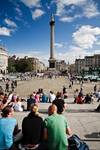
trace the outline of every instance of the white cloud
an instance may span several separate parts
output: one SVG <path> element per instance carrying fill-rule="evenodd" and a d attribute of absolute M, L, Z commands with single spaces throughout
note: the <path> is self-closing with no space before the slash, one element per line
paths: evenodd
<path fill-rule="evenodd" d="M 26 56 L 30 57 L 34 57 L 37 58 L 48 66 L 48 64 L 49 54 L 43 53 L 40 52 L 42 51 L 34 50 L 26 50 L 28 51 L 24 53 L 22 52 L 18 52 L 20 53 L 16 52 L 16 56 L 20 58 L 22 58 Z M 9 54 L 13 56 L 14 54 L 15 56 L 14 52 L 13 54 Z"/>
<path fill-rule="evenodd" d="M 69 62 L 71 64 L 75 62 L 75 59 L 80 58 L 84 58 L 86 56 L 90 56 L 95 54 L 99 54 L 100 53 L 100 49 L 96 50 L 94 49 L 93 51 L 89 51 L 85 49 L 83 49 L 79 47 L 72 45 L 71 47 L 70 45 L 68 49 L 70 50 L 66 50 L 66 52 L 61 53 L 63 52 L 57 53 L 57 59 L 61 60 L 65 60 L 67 64 Z"/>
<path fill-rule="evenodd" d="M 57 57 L 60 61 L 62 59 L 66 61 L 67 62 L 71 63 L 69 64 L 74 63 L 75 59 L 79 57 L 80 56 L 84 56 L 84 52 L 83 49 L 80 48 L 75 46 L 71 46 L 67 49 L 66 47 L 66 52 L 61 53 L 63 52 L 61 52 L 57 54 Z"/>
<path fill-rule="evenodd" d="M 61 48 L 65 46 L 61 43 L 55 43 L 54 45 L 56 46 L 54 47 Z"/>
<path fill-rule="evenodd" d="M 84 17 L 90 18 L 100 15 L 100 13 L 97 7 L 97 6 L 96 2 L 95 4 L 93 0 L 60 0 L 56 2 L 57 8 L 56 15 L 60 16 L 60 21 L 66 22 L 70 22 L 77 18 L 85 16 Z M 75 8 L 77 10 L 77 9 L 79 10 L 80 8 L 80 14 L 79 11 L 76 11 L 75 12 Z M 66 9 L 68 8 L 65 6 L 69 6 L 70 9 Z M 73 12 L 73 17 L 72 15 Z"/>
<path fill-rule="evenodd" d="M 87 0 L 63 0 L 63 1 L 63 3 L 67 5 L 72 5 L 70 4 L 76 5 L 80 5 L 84 3 L 86 3 Z M 61 1 L 62 1 L 62 0 L 59 0 Z"/>
<path fill-rule="evenodd" d="M 28 7 L 29 7 L 32 15 L 32 19 L 35 20 L 35 19 L 40 17 L 45 13 L 41 8 L 40 10 L 41 6 L 41 0 L 20 0 Z M 32 8 L 36 8 L 35 12 L 34 10 L 33 12 Z"/>
<path fill-rule="evenodd" d="M 94 17 L 100 15 L 100 13 L 97 8 L 96 4 L 94 4 L 93 2 L 91 3 L 86 4 L 83 8 L 84 12 L 83 10 L 83 15 L 88 18 Z"/>
<path fill-rule="evenodd" d="M 96 45 L 100 45 L 100 41 L 98 41 L 97 40 Z"/>
<path fill-rule="evenodd" d="M 21 58 L 25 56 L 31 57 L 31 56 L 35 57 L 41 54 L 41 52 L 40 51 L 32 50 L 34 51 L 30 50 L 27 50 L 24 54 L 22 50 L 22 52 L 17 52 L 16 50 L 16 55 Z"/>
<path fill-rule="evenodd" d="M 5 27 L 0 27 L 0 35 L 7 36 L 11 36 L 11 30 Z"/>
<path fill-rule="evenodd" d="M 31 8 L 34 7 L 40 7 L 40 0 L 21 0 L 26 6 Z"/>
<path fill-rule="evenodd" d="M 61 16 L 60 21 L 65 22 L 72 22 L 74 19 L 74 17 L 65 16 L 63 17 L 62 18 Z"/>
<path fill-rule="evenodd" d="M 18 16 L 22 16 L 22 12 L 21 9 L 20 9 L 17 7 L 15 8 L 16 12 L 20 15 Z"/>
<path fill-rule="evenodd" d="M 40 9 L 36 9 L 36 10 L 32 12 L 32 17 L 34 21 L 37 17 L 38 18 L 41 17 L 44 13 L 45 12 Z"/>
<path fill-rule="evenodd" d="M 72 17 L 65 15 L 67 16 L 60 17 L 60 21 L 65 22 L 72 22 L 74 19 L 82 17 L 80 15 L 76 15 Z"/>
<path fill-rule="evenodd" d="M 61 15 L 66 13 L 66 11 L 65 7 L 71 5 L 81 5 L 85 3 L 86 3 L 87 0 L 60 0 L 56 3 L 57 5 L 57 13 L 56 11 L 57 15 L 61 16 Z"/>
<path fill-rule="evenodd" d="M 11 20 L 6 18 L 5 21 L 6 24 L 10 27 L 12 27 L 16 28 L 17 27 L 16 23 Z"/>
<path fill-rule="evenodd" d="M 85 25 L 87 26 L 83 26 L 79 28 L 76 32 L 74 32 L 72 36 L 75 43 L 75 44 L 84 49 L 92 48 L 94 44 L 96 44 L 97 39 L 98 41 L 98 37 L 100 34 L 100 28 L 98 27 L 93 27 L 89 25 Z"/>
<path fill-rule="evenodd" d="M 93 54 L 100 54 L 100 49 L 95 50 L 97 49 L 95 49 Z"/>

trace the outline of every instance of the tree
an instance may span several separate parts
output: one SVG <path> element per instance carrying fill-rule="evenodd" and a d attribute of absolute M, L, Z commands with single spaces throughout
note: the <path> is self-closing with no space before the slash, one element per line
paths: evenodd
<path fill-rule="evenodd" d="M 7 67 L 8 71 L 9 72 L 16 72 L 15 63 L 15 58 L 13 57 L 9 57 L 8 60 L 8 69 Z"/>
<path fill-rule="evenodd" d="M 16 65 L 15 63 L 16 69 L 16 71 L 19 72 L 23 72 L 24 73 L 25 72 L 29 72 L 33 70 L 33 67 L 31 61 L 28 61 L 30 60 L 23 58 L 25 59 L 22 59 L 16 60 Z"/>

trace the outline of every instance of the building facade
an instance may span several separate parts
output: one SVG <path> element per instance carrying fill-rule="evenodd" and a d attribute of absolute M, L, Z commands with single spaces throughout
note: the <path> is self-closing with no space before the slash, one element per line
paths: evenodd
<path fill-rule="evenodd" d="M 38 60 L 40 59 L 33 57 L 29 58 L 31 57 L 26 58 L 29 59 L 32 64 L 33 68 L 33 71 L 37 73 L 38 72 L 43 72 L 47 69 L 44 63 Z"/>
<path fill-rule="evenodd" d="M 85 62 L 85 67 L 84 65 L 85 68 L 84 69 L 88 71 L 90 67 L 91 68 L 94 67 L 95 63 L 94 65 L 94 56 L 86 56 L 84 60 Z"/>
<path fill-rule="evenodd" d="M 81 74 L 84 72 L 94 72 L 92 71 L 96 72 L 94 73 L 99 72 L 100 68 L 100 54 L 96 54 L 92 56 L 85 56 L 85 58 L 83 59 L 76 59 L 75 62 L 75 67 L 76 73 Z"/>
<path fill-rule="evenodd" d="M 76 73 L 80 74 L 85 67 L 85 59 L 76 59 L 75 62 L 75 67 Z"/>
<path fill-rule="evenodd" d="M 75 64 L 70 64 L 68 67 L 68 71 L 69 73 L 74 75 L 75 73 L 76 75 Z"/>
<path fill-rule="evenodd" d="M 7 71 L 8 63 L 8 54 L 5 48 L 1 46 L 0 47 L 0 73 L 4 73 L 4 75 Z"/>
<path fill-rule="evenodd" d="M 67 65 L 65 61 L 65 60 L 57 60 L 56 63 L 56 70 L 61 71 L 69 70 L 68 69 Z"/>
<path fill-rule="evenodd" d="M 97 68 L 97 67 L 100 68 L 100 54 L 95 54 L 94 57 L 94 67 Z"/>

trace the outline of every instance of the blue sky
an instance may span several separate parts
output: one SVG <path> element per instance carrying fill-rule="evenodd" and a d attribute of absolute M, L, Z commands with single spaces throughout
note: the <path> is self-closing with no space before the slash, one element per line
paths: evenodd
<path fill-rule="evenodd" d="M 52 12 L 55 17 L 55 59 L 64 59 L 66 62 L 73 63 L 76 58 L 82 58 L 86 55 L 92 55 L 96 53 L 100 53 L 100 0 L 0 0 L 0 43 L 5 45 L 8 51 L 9 56 L 14 54 L 20 57 L 27 56 L 37 57 L 38 58 L 45 63 L 48 64 L 49 55 L 50 47 L 50 30 L 49 23 Z"/>

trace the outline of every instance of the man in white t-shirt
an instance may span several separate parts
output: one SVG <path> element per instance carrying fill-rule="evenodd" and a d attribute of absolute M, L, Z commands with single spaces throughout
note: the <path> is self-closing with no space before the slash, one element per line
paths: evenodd
<path fill-rule="evenodd" d="M 53 92 L 54 91 L 50 91 L 49 98 L 49 102 L 51 103 L 55 100 L 56 96 Z"/>

